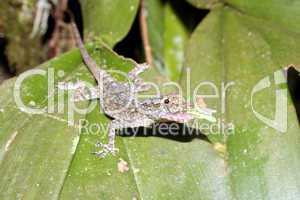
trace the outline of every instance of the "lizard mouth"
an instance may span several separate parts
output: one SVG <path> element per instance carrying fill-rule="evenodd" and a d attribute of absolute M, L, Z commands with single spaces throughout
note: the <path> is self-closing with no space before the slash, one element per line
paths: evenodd
<path fill-rule="evenodd" d="M 190 114 L 186 113 L 175 113 L 177 114 L 171 113 L 173 114 L 167 114 L 161 117 L 167 121 L 179 122 L 180 123 L 185 123 L 193 119 L 193 118 Z"/>

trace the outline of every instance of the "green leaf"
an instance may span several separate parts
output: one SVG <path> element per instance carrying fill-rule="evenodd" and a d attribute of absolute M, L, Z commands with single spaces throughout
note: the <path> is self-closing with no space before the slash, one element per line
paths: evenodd
<path fill-rule="evenodd" d="M 30 199 L 42 197 L 46 199 L 55 198 L 58 196 L 61 187 L 69 165 L 76 148 L 79 133 L 77 128 L 73 127 L 68 127 L 66 114 L 51 113 L 37 114 L 27 114 L 21 111 L 16 104 L 13 91 L 16 79 L 11 79 L 2 84 L 0 89 L 1 93 L 0 102 L 1 107 L 0 120 L 0 147 L 0 166 L 1 182 L 0 193 L 1 199 L 9 199 L 26 198 Z M 27 106 L 34 105 L 34 107 L 45 107 L 52 95 L 48 97 L 47 90 L 47 77 L 40 75 L 35 75 L 27 78 L 21 86 L 21 95 L 24 102 Z M 67 80 L 71 78 L 71 74 L 80 73 L 80 70 L 75 68 L 80 62 L 79 54 L 73 52 L 45 64 L 43 68 L 49 67 L 56 70 L 64 70 L 66 77 L 61 77 L 55 76 L 56 81 Z M 76 123 L 80 116 L 76 115 L 74 119 Z"/>
<path fill-rule="evenodd" d="M 198 8 L 206 9 L 210 9 L 214 7 L 216 3 L 217 5 L 217 3 L 221 1 L 219 0 L 185 0 L 190 3 L 194 6 Z"/>
<path fill-rule="evenodd" d="M 55 109 L 53 113 L 33 114 L 29 114 L 22 112 L 16 104 L 14 97 L 13 89 L 15 84 L 15 79 L 10 80 L 1 85 L 0 91 L 1 91 L 0 103 L 1 107 L 0 120 L 0 147 L 0 162 L 1 186 L 0 193 L 1 199 L 13 199 L 26 197 L 30 199 L 35 198 L 49 199 L 58 198 L 63 187 L 66 178 L 80 138 L 79 120 L 85 118 L 85 115 L 74 114 L 74 125 L 68 127 L 68 122 L 72 119 L 68 116 L 66 99 L 62 104 L 58 102 L 58 97 L 56 93 L 49 96 L 47 92 L 47 76 L 35 75 L 27 78 L 21 86 L 21 95 L 22 99 L 27 106 L 42 107 L 46 107 L 53 97 Z M 75 50 L 69 53 L 44 64 L 41 69 L 55 70 L 55 86 L 60 81 L 76 81 L 76 77 L 82 80 L 92 80 L 86 67 L 81 62 L 80 54 Z M 98 48 L 93 51 L 98 54 L 101 59 L 100 63 L 110 65 L 119 66 L 125 69 L 130 69 L 131 61 L 120 58 L 105 48 Z M 85 151 L 86 158 L 94 159 L 97 163 L 102 162 L 89 153 L 95 149 L 88 149 Z M 57 112 L 58 105 L 65 106 L 64 112 L 61 114 Z M 79 106 L 86 106 L 87 102 L 83 102 Z M 58 75 L 62 73 L 62 69 L 65 75 L 62 77 Z"/>
<path fill-rule="evenodd" d="M 80 0 L 82 7 L 84 26 L 85 33 L 85 38 L 88 40 L 100 39 L 102 40 L 112 47 L 118 42 L 124 38 L 128 32 L 132 24 L 137 12 L 139 4 L 139 0 L 130 0 L 126 1 L 122 0 L 113 1 L 109 0 Z"/>
<path fill-rule="evenodd" d="M 282 28 L 290 30 L 294 32 L 299 32 L 300 22 L 299 10 L 300 6 L 300 1 L 287 1 L 289 0 L 282 1 L 272 0 L 264 1 L 254 0 L 250 1 L 244 0 L 225 0 L 229 5 L 241 12 L 254 17 L 267 20 L 278 25 Z"/>
<path fill-rule="evenodd" d="M 299 184 L 300 151 L 298 147 L 300 143 L 299 125 L 293 105 L 288 96 L 288 105 L 284 104 L 276 107 L 276 99 L 281 97 L 279 92 L 287 92 L 286 84 L 281 85 L 274 82 L 279 75 L 283 76 L 281 69 L 289 64 L 300 62 L 300 38 L 298 33 L 292 29 L 286 29 L 284 23 L 275 23 L 270 17 L 254 17 L 249 14 L 227 7 L 219 7 L 212 11 L 194 32 L 189 42 L 186 54 L 186 61 L 185 65 L 190 67 L 191 92 L 203 81 L 211 81 L 217 88 L 218 98 L 206 98 L 207 105 L 218 110 L 220 122 L 226 125 L 234 124 L 234 131 L 218 129 L 214 132 L 218 134 L 209 134 L 208 130 L 202 129 L 215 144 L 223 144 L 225 150 L 226 176 L 230 190 L 227 199 L 292 199 L 300 195 Z M 280 115 L 284 117 L 284 109 L 287 105 L 288 119 L 286 132 L 282 133 L 266 124 L 257 117 L 251 107 L 251 93 L 256 85 L 265 78 L 269 78 L 270 86 L 254 94 L 253 99 L 253 109 L 267 118 L 274 119 L 276 108 Z M 207 95 L 216 94 L 215 89 L 210 86 L 202 86 L 197 94 Z M 227 84 L 232 82 L 235 83 L 226 90 L 226 98 L 222 99 L 222 83 Z M 284 13 L 282 21 L 289 19 L 289 13 Z M 188 76 L 184 75 L 183 84 L 188 80 Z M 279 123 L 285 123 L 284 119 L 280 119 Z M 217 194 L 213 198 L 222 199 Z M 266 13 L 274 12 L 267 8 Z"/>
<path fill-rule="evenodd" d="M 164 43 L 164 60 L 166 71 L 168 76 L 172 80 L 178 80 L 180 76 L 182 67 L 183 66 L 184 56 L 185 45 L 188 38 L 188 32 L 182 21 L 179 18 L 174 11 L 174 8 L 169 4 L 168 3 L 165 7 L 165 20 Z"/>
<path fill-rule="evenodd" d="M 96 108 L 86 116 L 76 114 L 74 120 L 77 126 L 68 127 L 68 115 L 56 113 L 37 115 L 30 115 L 20 111 L 15 104 L 12 91 L 16 79 L 13 79 L 4 83 L 0 88 L 1 96 L 0 100 L 1 104 L 0 123 L 1 135 L 0 139 L 1 149 L 0 175 L 0 199 L 28 198 L 49 199 L 69 199 L 73 198 L 92 199 L 129 199 L 136 198 L 141 199 L 184 198 L 187 191 L 192 198 L 197 198 L 200 194 L 204 197 L 211 197 L 210 191 L 217 191 L 221 196 L 225 196 L 226 190 L 224 186 L 224 163 L 212 148 L 209 143 L 192 137 L 186 141 L 194 140 L 190 142 L 180 142 L 159 137 L 132 137 L 118 136 L 116 143 L 121 152 L 115 157 L 110 156 L 104 159 L 100 159 L 90 153 L 97 150 L 95 143 L 100 140 L 106 141 L 107 127 L 109 120 Z M 92 81 L 91 76 L 80 60 L 79 51 L 73 51 L 43 65 L 42 69 L 55 69 L 55 74 L 61 74 L 56 70 L 64 70 L 65 77 L 55 76 L 55 85 L 60 81 L 74 81 L 78 79 Z M 41 76 L 32 76 L 22 84 L 22 97 L 26 104 L 45 107 L 51 99 L 47 93 L 47 77 Z M 128 71 L 133 65 L 132 61 L 121 58 L 104 47 L 97 47 L 89 50 L 97 62 L 108 69 L 112 66 Z M 119 173 L 117 166 L 119 159 L 125 160 L 129 166 L 129 172 Z M 96 124 L 103 128 L 97 134 L 93 134 Z M 218 182 L 218 184 L 210 185 L 204 188 L 199 186 L 210 182 Z M 58 104 L 58 99 L 55 95 L 55 108 Z M 67 109 L 70 102 L 62 104 Z M 80 123 L 80 119 L 86 120 L 85 123 Z M 81 106 L 87 106 L 85 101 Z"/>
<path fill-rule="evenodd" d="M 178 14 L 176 9 L 180 6 L 180 2 L 176 1 L 170 1 L 164 2 L 160 0 L 154 0 L 152 1 L 145 1 L 145 7 L 147 11 L 147 21 L 149 34 L 149 38 L 153 56 L 154 58 L 154 65 L 158 68 L 162 70 L 164 68 L 166 74 L 170 79 L 175 81 L 179 79 L 183 63 L 185 46 L 189 34 L 188 29 Z"/>

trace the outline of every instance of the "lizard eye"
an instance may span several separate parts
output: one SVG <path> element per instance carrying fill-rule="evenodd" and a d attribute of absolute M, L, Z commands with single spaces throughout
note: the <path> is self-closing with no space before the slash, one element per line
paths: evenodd
<path fill-rule="evenodd" d="M 165 99 L 164 102 L 165 104 L 169 104 L 170 100 L 169 102 L 169 99 Z"/>

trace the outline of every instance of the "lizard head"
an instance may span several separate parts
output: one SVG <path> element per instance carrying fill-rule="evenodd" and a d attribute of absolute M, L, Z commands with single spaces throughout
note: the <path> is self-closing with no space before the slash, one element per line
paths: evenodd
<path fill-rule="evenodd" d="M 179 95 L 173 94 L 171 95 L 167 95 L 162 97 L 161 104 L 162 106 L 161 119 L 169 121 L 173 121 L 182 123 L 190 121 L 192 118 L 192 116 L 187 113 L 187 109 L 188 107 L 183 97 Z"/>
<path fill-rule="evenodd" d="M 143 102 L 144 107 L 147 111 L 147 115 L 149 115 L 153 118 L 163 121 L 172 121 L 182 123 L 184 123 L 189 121 L 194 118 L 186 112 L 188 107 L 183 97 L 179 95 L 175 94 L 171 94 L 156 98 L 152 98 L 150 101 Z"/>

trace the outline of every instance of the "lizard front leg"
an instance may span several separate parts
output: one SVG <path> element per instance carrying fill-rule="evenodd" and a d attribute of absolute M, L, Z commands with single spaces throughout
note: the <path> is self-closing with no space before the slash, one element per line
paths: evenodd
<path fill-rule="evenodd" d="M 117 147 L 116 149 L 115 146 L 115 139 L 116 131 L 122 129 L 129 128 L 144 127 L 148 127 L 155 122 L 153 120 L 148 118 L 145 116 L 146 117 L 142 117 L 138 120 L 132 121 L 133 122 L 127 121 L 121 121 L 116 119 L 110 122 L 109 126 L 109 130 L 108 137 L 109 140 L 107 144 L 98 143 L 97 146 L 99 146 L 103 148 L 103 150 L 96 152 L 93 153 L 100 157 L 103 158 L 108 154 L 110 153 L 113 155 L 115 155 L 118 151 Z"/>
<path fill-rule="evenodd" d="M 111 153 L 111 154 L 115 155 L 118 150 L 119 149 L 115 148 L 115 138 L 116 132 L 118 127 L 120 127 L 119 122 L 118 120 L 114 120 L 110 122 L 109 127 L 108 138 L 109 140 L 107 144 L 98 143 L 95 145 L 101 147 L 104 149 L 98 152 L 94 152 L 96 155 L 102 158 L 104 158 L 107 154 Z"/>
<path fill-rule="evenodd" d="M 142 63 L 144 64 L 137 64 L 128 74 L 129 78 L 133 80 L 137 77 L 138 77 L 139 74 L 142 73 L 149 68 L 149 65 L 146 63 Z"/>
<path fill-rule="evenodd" d="M 128 78 L 132 81 L 135 86 L 135 90 L 139 92 L 147 91 L 151 89 L 151 85 L 145 83 L 144 80 L 139 77 L 139 74 L 143 72 L 149 68 L 149 65 L 145 63 L 143 64 L 137 64 L 137 66 L 128 73 Z"/>

